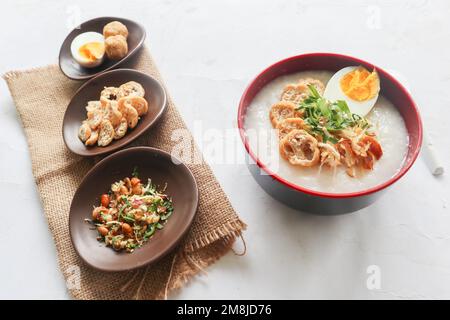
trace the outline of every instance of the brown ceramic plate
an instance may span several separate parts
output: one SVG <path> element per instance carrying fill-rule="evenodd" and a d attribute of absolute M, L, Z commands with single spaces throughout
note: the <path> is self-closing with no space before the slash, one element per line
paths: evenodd
<path fill-rule="evenodd" d="M 81 156 L 94 156 L 111 152 L 120 148 L 131 142 L 142 134 L 154 124 L 160 117 L 166 109 L 166 94 L 164 89 L 160 83 L 152 77 L 136 70 L 128 69 L 118 69 L 103 73 L 96 77 L 88 81 L 78 89 L 68 106 L 64 115 L 62 132 L 64 141 L 69 150 Z M 78 137 L 78 131 L 82 121 L 86 119 L 86 111 L 85 107 L 90 100 L 99 100 L 100 93 L 105 86 L 118 86 L 129 81 L 135 81 L 140 83 L 145 89 L 145 99 L 148 101 L 149 107 L 148 113 L 142 116 L 137 125 L 134 129 L 128 131 L 124 137 L 118 140 L 113 140 L 108 146 L 104 147 L 93 146 L 87 147 Z"/>
<path fill-rule="evenodd" d="M 194 177 L 188 168 L 179 161 L 174 163 L 170 154 L 158 149 L 146 147 L 135 147 L 119 151 L 105 158 L 92 168 L 84 178 L 75 194 L 70 208 L 69 221 L 69 229 L 72 242 L 76 251 L 87 264 L 95 268 L 105 271 L 121 271 L 130 270 L 154 262 L 168 253 L 175 247 L 187 232 L 194 218 L 198 203 L 198 189 Z M 151 239 L 140 248 L 131 253 L 115 251 L 97 240 L 97 231 L 83 219 L 90 218 L 93 206 L 100 203 L 100 195 L 109 191 L 112 183 L 131 175 L 134 166 L 137 166 L 140 178 L 144 181 L 151 177 L 153 183 L 162 187 L 167 183 L 166 193 L 173 199 L 174 211 L 163 229 L 157 231 Z"/>
<path fill-rule="evenodd" d="M 145 39 L 146 35 L 145 29 L 140 24 L 128 19 L 113 17 L 100 17 L 82 23 L 79 28 L 76 28 L 70 32 L 62 44 L 59 55 L 59 65 L 62 72 L 68 77 L 75 80 L 85 80 L 93 77 L 105 71 L 115 68 L 132 57 L 141 47 Z M 112 21 L 118 21 L 126 25 L 129 32 L 127 39 L 128 49 L 128 54 L 122 59 L 115 61 L 105 58 L 105 61 L 97 67 L 93 68 L 85 68 L 79 65 L 73 58 L 71 52 L 71 43 L 76 36 L 82 33 L 91 31 L 94 32 L 103 33 L 103 26 Z"/>

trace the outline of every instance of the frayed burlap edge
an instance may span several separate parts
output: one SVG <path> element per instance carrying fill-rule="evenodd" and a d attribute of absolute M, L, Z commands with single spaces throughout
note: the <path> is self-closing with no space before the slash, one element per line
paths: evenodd
<path fill-rule="evenodd" d="M 38 72 L 46 69 L 53 66 L 53 64 L 48 64 L 48 65 L 36 67 L 20 70 L 11 70 L 3 74 L 2 73 L 2 78 L 8 83 L 8 87 L 9 85 L 8 80 L 16 78 L 23 74 Z"/>

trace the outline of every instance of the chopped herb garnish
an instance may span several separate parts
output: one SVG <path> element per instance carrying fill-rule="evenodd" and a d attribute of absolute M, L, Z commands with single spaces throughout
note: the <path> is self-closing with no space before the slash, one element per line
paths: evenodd
<path fill-rule="evenodd" d="M 156 195 L 157 193 L 156 186 L 152 184 L 150 179 L 149 179 L 147 184 L 144 188 L 144 195 Z"/>
<path fill-rule="evenodd" d="M 147 230 L 144 235 L 144 239 L 146 240 L 154 234 L 156 230 L 156 228 L 155 224 L 150 224 L 152 225 L 149 225 Z"/>
<path fill-rule="evenodd" d="M 135 167 L 133 174 L 134 181 L 128 177 L 122 180 L 113 183 L 108 194 L 111 201 L 106 204 L 102 203 L 93 209 L 93 216 L 92 225 L 95 226 L 99 234 L 98 239 L 116 250 L 124 250 L 131 252 L 140 247 L 153 236 L 156 231 L 164 228 L 167 219 L 173 211 L 173 207 L 172 200 L 161 190 L 151 183 L 149 178 L 147 185 L 142 184 L 138 176 L 137 168 Z"/>
<path fill-rule="evenodd" d="M 297 109 L 303 112 L 305 120 L 309 127 L 311 132 L 315 135 L 321 136 L 324 143 L 328 142 L 328 141 L 334 144 L 339 141 L 332 134 L 333 132 L 345 129 L 346 128 L 358 126 L 364 129 L 369 127 L 370 125 L 367 120 L 355 114 L 352 114 L 347 104 L 344 100 L 339 100 L 332 102 L 322 97 L 315 87 L 313 85 L 309 85 L 310 95 L 302 101 Z"/>
<path fill-rule="evenodd" d="M 139 175 L 138 168 L 136 165 L 133 169 L 132 173 L 132 177 L 133 177 L 137 178 Z"/>
<path fill-rule="evenodd" d="M 131 223 L 135 222 L 135 219 L 127 215 L 122 215 L 122 219 L 128 222 L 133 222 Z"/>
<path fill-rule="evenodd" d="M 163 221 L 167 220 L 172 214 L 173 211 L 170 211 L 164 215 L 161 215 L 160 219 Z"/>

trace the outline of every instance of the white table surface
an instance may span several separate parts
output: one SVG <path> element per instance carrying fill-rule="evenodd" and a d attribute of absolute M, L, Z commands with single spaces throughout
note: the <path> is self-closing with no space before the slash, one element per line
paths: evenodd
<path fill-rule="evenodd" d="M 0 73 L 56 63 L 60 44 L 74 22 L 105 15 L 122 16 L 137 20 L 146 26 L 148 44 L 174 98 L 189 127 L 201 126 L 205 129 L 218 129 L 221 134 L 236 127 L 237 104 L 246 85 L 263 68 L 282 58 L 305 52 L 338 52 L 360 57 L 390 71 L 408 86 L 420 107 L 425 125 L 446 167 L 450 171 L 448 129 L 450 113 L 450 3 L 446 1 L 368 1 L 366 5 L 359 1 L 175 1 L 45 1 L 10 1 L 3 3 L 0 14 Z M 409 173 L 397 183 L 375 205 L 354 214 L 330 217 L 313 216 L 292 210 L 270 198 L 255 182 L 243 164 L 225 163 L 211 159 L 211 166 L 236 210 L 249 225 L 245 237 L 249 252 L 242 258 L 230 253 L 209 269 L 207 276 L 199 276 L 172 298 L 344 298 L 371 299 L 450 298 L 450 186 L 448 176 L 434 178 L 420 157 Z M 45 219 L 32 175 L 30 158 L 23 130 L 5 82 L 0 80 L 0 192 L 2 221 L 0 230 L 0 298 L 69 298 L 62 274 L 57 265 L 55 247 Z M 377 265 L 381 273 L 381 288 L 369 290 L 366 284 L 367 267 Z M 238 138 L 225 150 L 241 156 L 244 151 Z M 200 133 L 196 141 L 206 149 L 211 141 Z"/>

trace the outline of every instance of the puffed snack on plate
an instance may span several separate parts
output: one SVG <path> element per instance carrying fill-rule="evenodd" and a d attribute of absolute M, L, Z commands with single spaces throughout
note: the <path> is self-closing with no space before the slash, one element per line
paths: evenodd
<path fill-rule="evenodd" d="M 107 39 L 108 37 L 113 36 L 120 35 L 126 38 L 128 37 L 128 30 L 126 26 L 122 23 L 118 21 L 112 21 L 104 26 L 103 31 L 104 38 Z"/>
<path fill-rule="evenodd" d="M 78 131 L 78 138 L 87 146 L 92 146 L 96 144 L 102 147 L 109 145 L 112 141 L 120 139 L 125 136 L 128 131 L 136 127 L 141 117 L 147 113 L 149 108 L 147 100 L 144 97 L 146 92 L 140 83 L 134 81 L 130 81 L 118 87 L 106 87 L 102 90 L 98 101 L 88 101 L 86 108 L 87 113 L 87 117 L 82 123 Z"/>
<path fill-rule="evenodd" d="M 105 52 L 109 59 L 114 60 L 119 60 L 126 56 L 128 52 L 128 47 L 127 43 L 126 38 L 121 35 L 114 35 L 116 36 L 111 36 L 105 39 Z"/>

